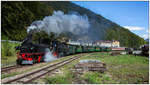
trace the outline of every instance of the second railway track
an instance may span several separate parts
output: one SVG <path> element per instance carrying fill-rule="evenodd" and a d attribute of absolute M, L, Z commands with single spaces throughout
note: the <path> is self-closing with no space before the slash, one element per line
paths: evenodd
<path fill-rule="evenodd" d="M 4 72 L 11 71 L 9 70 L 15 69 L 20 67 L 22 66 L 13 65 L 11 66 L 9 66 L 1 68 L 1 72 L 3 73 Z"/>
<path fill-rule="evenodd" d="M 23 84 L 30 83 L 34 80 L 46 74 L 59 68 L 71 62 L 72 61 L 77 59 L 86 54 L 80 54 L 82 55 L 72 57 L 70 58 L 57 63 L 46 66 L 35 70 L 31 72 L 29 72 L 25 74 L 16 75 L 16 76 L 4 79 L 2 79 L 2 83 L 5 84 L 17 84 L 22 83 Z"/>
<path fill-rule="evenodd" d="M 11 65 L 13 66 L 2 67 L 1 70 L 2 73 L 10 73 L 10 71 L 16 69 L 25 67 L 29 67 L 33 65 L 23 65 L 25 66 L 21 65 Z M 37 62 L 36 64 L 38 64 Z"/>

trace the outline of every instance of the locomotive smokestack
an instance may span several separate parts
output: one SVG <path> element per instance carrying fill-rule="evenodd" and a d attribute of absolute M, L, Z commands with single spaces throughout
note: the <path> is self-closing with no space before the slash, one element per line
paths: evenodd
<path fill-rule="evenodd" d="M 32 43 L 32 33 L 30 32 L 27 36 L 22 42 L 22 45 L 30 43 Z"/>

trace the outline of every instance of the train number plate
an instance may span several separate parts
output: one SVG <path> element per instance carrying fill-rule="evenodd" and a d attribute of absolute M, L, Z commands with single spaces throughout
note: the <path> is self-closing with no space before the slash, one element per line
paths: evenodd
<path fill-rule="evenodd" d="M 33 61 L 30 61 L 24 60 L 23 59 L 22 64 L 33 64 Z"/>

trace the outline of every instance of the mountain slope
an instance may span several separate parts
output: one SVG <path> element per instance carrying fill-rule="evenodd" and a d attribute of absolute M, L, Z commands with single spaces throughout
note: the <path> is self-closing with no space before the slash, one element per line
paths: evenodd
<path fill-rule="evenodd" d="M 24 39 L 26 36 L 27 35 L 26 30 L 27 26 L 29 26 L 32 22 L 36 20 L 40 20 L 44 18 L 45 16 L 52 15 L 53 11 L 61 10 L 62 11 L 65 13 L 68 13 L 77 12 L 81 15 L 87 15 L 89 19 L 90 23 L 90 29 L 87 37 L 94 41 L 103 40 L 119 40 L 121 44 L 121 46 L 136 47 L 137 47 L 145 43 L 144 39 L 138 36 L 126 29 L 107 19 L 102 16 L 95 13 L 85 8 L 79 6 L 70 2 L 55 1 L 51 2 L 45 2 L 47 1 L 41 2 L 4 2 L 3 0 L 2 5 L 2 39 L 20 40 L 20 41 Z M 82 37 L 81 35 L 80 37 Z"/>

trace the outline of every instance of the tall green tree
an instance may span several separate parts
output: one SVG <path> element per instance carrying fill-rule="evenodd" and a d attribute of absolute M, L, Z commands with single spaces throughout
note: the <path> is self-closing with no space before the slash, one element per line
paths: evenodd
<path fill-rule="evenodd" d="M 29 26 L 32 22 L 34 18 L 33 14 L 29 10 L 25 8 L 22 2 L 2 2 L 2 33 L 3 31 L 4 35 L 7 35 L 10 39 L 15 40 L 22 40 L 26 35 L 26 30 L 27 26 Z"/>

